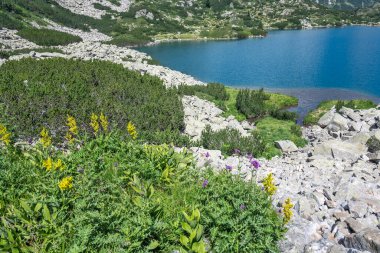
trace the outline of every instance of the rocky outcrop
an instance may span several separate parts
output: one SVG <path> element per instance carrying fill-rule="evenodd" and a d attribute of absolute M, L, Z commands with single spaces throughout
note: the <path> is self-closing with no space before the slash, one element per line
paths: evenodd
<path fill-rule="evenodd" d="M 12 50 L 30 48 L 39 48 L 39 46 L 34 43 L 24 39 L 17 35 L 17 31 L 16 30 L 2 29 L 0 31 L 0 44 L 4 44 L 7 48 Z"/>
<path fill-rule="evenodd" d="M 298 149 L 298 148 L 292 141 L 288 140 L 284 140 L 280 141 L 276 141 L 275 143 L 276 147 L 280 149 L 283 152 L 287 152 L 285 153 L 297 151 Z"/>
<path fill-rule="evenodd" d="M 58 4 L 74 13 L 88 16 L 99 19 L 104 15 L 106 14 L 106 11 L 95 8 L 94 5 L 96 3 L 108 7 L 112 10 L 118 12 L 124 12 L 128 11 L 132 1 L 130 0 L 120 0 L 118 5 L 113 4 L 111 1 L 103 0 L 84 0 L 86 1 L 80 0 L 55 0 Z"/>
<path fill-rule="evenodd" d="M 184 120 L 186 128 L 184 132 L 195 140 L 198 140 L 201 136 L 203 130 L 204 130 L 208 124 L 214 132 L 223 129 L 229 128 L 232 129 L 236 129 L 240 132 L 242 136 L 249 136 L 249 130 L 255 129 L 253 125 L 246 121 L 242 123 L 238 122 L 232 115 L 226 118 L 220 115 L 224 112 L 217 107 L 214 103 L 201 99 L 195 96 L 184 96 L 182 100 L 184 108 L 184 112 L 185 116 Z"/>
<path fill-rule="evenodd" d="M 379 110 L 375 109 L 354 111 L 343 109 L 340 113 L 344 120 L 337 116 L 335 111 L 330 112 L 325 118 L 331 120 L 322 126 L 316 126 L 303 128 L 303 136 L 309 140 L 309 144 L 305 147 L 269 160 L 257 159 L 261 164 L 259 170 L 252 166 L 251 157 L 235 155 L 230 157 L 223 157 L 220 151 L 197 148 L 192 148 L 199 167 L 210 166 L 220 171 L 231 167 L 231 173 L 242 175 L 247 181 L 253 180 L 259 183 L 269 173 L 273 173 L 278 189 L 273 199 L 273 204 L 276 209 L 289 197 L 295 205 L 293 219 L 288 225 L 288 230 L 284 240 L 280 244 L 281 252 L 308 253 L 347 252 L 380 252 L 380 173 L 378 160 L 369 160 L 366 143 L 371 136 L 380 135 L 376 128 Z M 344 122 L 349 125 L 355 122 L 364 122 L 371 127 L 365 132 L 343 129 L 333 133 L 328 127 L 329 123 Z"/>

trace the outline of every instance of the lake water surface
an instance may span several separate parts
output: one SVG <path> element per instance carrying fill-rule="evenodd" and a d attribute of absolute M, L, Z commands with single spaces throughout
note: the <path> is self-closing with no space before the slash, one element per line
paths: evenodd
<path fill-rule="evenodd" d="M 276 31 L 270 32 L 266 38 L 258 39 L 219 41 L 196 41 L 163 43 L 153 46 L 138 49 L 149 54 L 163 65 L 193 76 L 204 82 L 219 82 L 229 86 L 255 88 L 262 87 L 267 89 L 295 95 L 300 98 L 300 107 L 312 108 L 322 100 L 336 98 L 344 99 L 357 98 L 370 98 L 380 103 L 380 27 L 372 27 L 352 26 L 352 27 L 306 30 Z"/>

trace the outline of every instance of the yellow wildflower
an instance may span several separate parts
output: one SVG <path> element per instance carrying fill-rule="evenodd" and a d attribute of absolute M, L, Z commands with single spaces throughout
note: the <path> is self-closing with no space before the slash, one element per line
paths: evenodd
<path fill-rule="evenodd" d="M 283 208 L 284 220 L 285 224 L 288 223 L 291 219 L 293 215 L 293 213 L 291 209 L 295 206 L 294 205 L 293 202 L 292 204 L 290 198 L 287 198 L 285 202 L 284 202 L 282 206 Z"/>
<path fill-rule="evenodd" d="M 79 134 L 78 133 L 78 129 L 77 124 L 75 118 L 69 115 L 68 116 L 67 121 L 67 125 L 69 128 L 69 132 L 70 132 L 75 135 Z"/>
<path fill-rule="evenodd" d="M 100 127 L 99 124 L 98 120 L 98 116 L 93 113 L 92 112 L 91 118 L 91 122 L 90 124 L 93 129 L 94 133 L 95 133 L 95 136 L 98 132 Z"/>
<path fill-rule="evenodd" d="M 10 138 L 11 134 L 9 133 L 7 129 L 4 125 L 0 124 L 0 142 L 2 142 L 6 145 L 9 145 L 10 143 Z"/>
<path fill-rule="evenodd" d="M 63 170 L 64 168 L 64 167 L 63 163 L 61 159 L 58 159 L 53 165 L 55 170 Z"/>
<path fill-rule="evenodd" d="M 45 128 L 43 128 L 40 134 L 40 137 L 41 135 L 40 141 L 44 147 L 48 147 L 50 146 L 52 142 L 52 138 L 49 135 L 49 133 L 47 129 Z"/>
<path fill-rule="evenodd" d="M 70 177 L 66 177 L 61 180 L 58 185 L 59 187 L 62 191 L 64 190 L 71 189 L 73 187 L 72 180 L 73 182 L 73 178 L 71 175 Z"/>
<path fill-rule="evenodd" d="M 75 141 L 75 136 L 78 135 L 78 129 L 77 124 L 75 118 L 69 115 L 68 116 L 66 124 L 69 129 L 65 137 L 67 141 L 71 144 Z"/>
<path fill-rule="evenodd" d="M 127 126 L 127 130 L 130 135 L 134 141 L 137 137 L 137 133 L 136 128 L 132 122 L 129 122 Z"/>
<path fill-rule="evenodd" d="M 47 170 L 45 171 L 50 171 L 53 167 L 53 162 L 51 158 L 49 156 L 49 158 L 43 161 L 43 167 Z"/>
<path fill-rule="evenodd" d="M 275 193 L 277 189 L 277 188 L 274 183 L 274 179 L 272 173 L 270 173 L 263 181 L 264 190 L 271 196 L 273 196 Z"/>
<path fill-rule="evenodd" d="M 104 132 L 107 132 L 108 130 L 108 125 L 109 125 L 107 117 L 102 113 L 101 112 L 99 119 L 100 117 L 100 123 Z"/>
<path fill-rule="evenodd" d="M 69 132 L 67 132 L 65 136 L 65 139 L 70 143 L 68 144 L 73 144 L 75 140 L 74 136 Z"/>

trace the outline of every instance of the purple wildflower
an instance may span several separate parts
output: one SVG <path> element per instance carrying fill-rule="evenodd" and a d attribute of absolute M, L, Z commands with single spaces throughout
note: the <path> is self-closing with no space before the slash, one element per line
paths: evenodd
<path fill-rule="evenodd" d="M 209 182 L 207 179 L 205 179 L 202 184 L 202 187 L 205 188 L 206 188 Z"/>
<path fill-rule="evenodd" d="M 243 203 L 242 205 L 241 203 L 240 208 L 242 210 L 246 209 L 246 207 Z"/>
<path fill-rule="evenodd" d="M 232 166 L 228 165 L 226 165 L 226 170 L 231 171 L 232 171 Z"/>
<path fill-rule="evenodd" d="M 250 162 L 252 166 L 256 169 L 260 168 L 261 166 L 259 162 L 260 161 L 255 160 L 251 160 Z"/>
<path fill-rule="evenodd" d="M 248 159 L 251 160 L 253 159 L 253 155 L 249 153 L 247 156 Z"/>
<path fill-rule="evenodd" d="M 234 149 L 234 153 L 238 155 L 240 155 L 241 151 L 238 149 Z"/>
<path fill-rule="evenodd" d="M 205 155 L 206 158 L 209 158 L 210 157 L 210 153 L 208 152 L 206 152 Z"/>

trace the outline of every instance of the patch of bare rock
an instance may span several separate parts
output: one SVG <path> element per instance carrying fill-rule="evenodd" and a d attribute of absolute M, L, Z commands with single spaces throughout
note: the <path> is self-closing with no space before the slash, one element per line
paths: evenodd
<path fill-rule="evenodd" d="M 184 111 L 185 117 L 184 119 L 186 128 L 184 132 L 195 140 L 198 140 L 201 136 L 203 130 L 209 125 L 213 131 L 217 131 L 228 128 L 238 130 L 242 136 L 248 136 L 250 135 L 249 131 L 255 128 L 250 123 L 246 121 L 241 123 L 234 118 L 234 116 L 230 116 L 226 118 L 222 116 L 223 111 L 217 107 L 214 103 L 201 99 L 195 96 L 183 96 L 182 102 L 184 107 Z"/>
<path fill-rule="evenodd" d="M 90 29 L 90 31 L 89 32 L 83 31 L 79 29 L 70 28 L 65 26 L 60 25 L 51 20 L 47 19 L 43 20 L 48 24 L 45 26 L 41 26 L 38 24 L 34 22 L 31 24 L 35 27 L 39 29 L 41 28 L 45 28 L 62 32 L 78 36 L 84 41 L 87 42 L 104 41 L 108 41 L 112 39 L 111 37 L 100 32 L 95 29 Z"/>
<path fill-rule="evenodd" d="M 120 4 L 116 5 L 106 0 L 56 0 L 57 3 L 63 7 L 70 10 L 72 12 L 77 14 L 84 15 L 99 19 L 104 15 L 106 14 L 106 10 L 101 10 L 94 7 L 94 4 L 100 4 L 104 6 L 108 7 L 114 11 L 119 12 L 124 12 L 128 11 L 132 1 L 130 0 L 120 0 Z"/>

